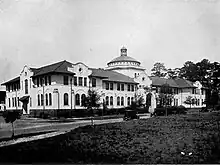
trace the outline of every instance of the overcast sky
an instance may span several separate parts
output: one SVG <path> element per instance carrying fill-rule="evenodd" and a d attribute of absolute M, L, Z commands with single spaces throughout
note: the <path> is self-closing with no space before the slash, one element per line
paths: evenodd
<path fill-rule="evenodd" d="M 162 62 L 168 68 L 182 67 L 185 62 L 189 60 L 195 62 L 201 61 L 202 59 L 207 58 L 211 61 L 220 61 L 220 1 L 216 0 L 0 0 L 0 83 L 15 77 L 19 75 L 24 65 L 34 67 L 38 67 L 63 60 L 67 60 L 74 63 L 80 61 L 91 67 L 106 67 L 107 62 L 120 55 L 120 48 L 125 45 L 128 50 L 128 55 L 140 61 L 148 74 L 150 74 L 150 70 L 155 62 Z"/>

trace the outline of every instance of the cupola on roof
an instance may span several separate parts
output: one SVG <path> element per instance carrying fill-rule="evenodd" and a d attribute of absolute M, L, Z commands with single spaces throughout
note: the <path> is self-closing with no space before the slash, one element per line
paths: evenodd
<path fill-rule="evenodd" d="M 118 57 L 109 62 L 108 65 L 112 63 L 121 62 L 134 62 L 140 64 L 140 62 L 133 58 L 129 56 L 127 56 L 127 49 L 123 46 L 121 49 L 121 55 Z"/>

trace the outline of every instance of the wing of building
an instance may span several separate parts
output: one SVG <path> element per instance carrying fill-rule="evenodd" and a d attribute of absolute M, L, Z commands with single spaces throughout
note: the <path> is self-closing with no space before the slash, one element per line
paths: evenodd
<path fill-rule="evenodd" d="M 76 63 L 72 63 L 64 60 L 59 62 L 38 68 L 34 68 L 30 66 L 24 66 L 18 76 L 2 84 L 6 86 L 6 109 L 11 110 L 22 110 L 23 114 L 31 114 L 37 111 L 48 110 L 84 109 L 85 98 L 89 89 L 94 89 L 101 95 L 101 102 L 104 102 L 108 108 L 120 108 L 130 106 L 132 101 L 134 101 L 135 96 L 142 96 L 145 100 L 147 93 L 152 92 L 157 93 L 162 85 L 165 83 L 169 83 L 169 84 L 175 92 L 175 96 L 172 105 L 184 105 L 184 100 L 188 95 L 196 97 L 199 101 L 197 107 L 203 106 L 202 102 L 205 100 L 205 93 L 200 83 L 194 83 L 181 79 L 171 80 L 148 76 L 140 62 L 127 55 L 127 49 L 123 46 L 120 56 L 110 61 L 105 69 L 97 68 L 91 68 L 80 62 Z"/>

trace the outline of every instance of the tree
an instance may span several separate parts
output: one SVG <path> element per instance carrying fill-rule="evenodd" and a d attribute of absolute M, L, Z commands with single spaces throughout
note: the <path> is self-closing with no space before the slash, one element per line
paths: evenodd
<path fill-rule="evenodd" d="M 172 79 L 178 78 L 179 76 L 180 68 L 171 69 L 171 68 L 167 70 L 167 78 Z"/>
<path fill-rule="evenodd" d="M 93 108 L 97 108 L 96 109 L 100 107 L 101 104 L 100 101 L 101 96 L 94 90 L 89 89 L 88 92 L 88 94 L 86 98 L 85 99 L 85 107 L 87 107 L 87 109 L 90 113 L 91 117 L 91 122 L 93 126 L 93 119 L 94 113 Z"/>
<path fill-rule="evenodd" d="M 13 124 L 16 120 L 16 119 L 20 118 L 20 114 L 19 111 L 5 111 L 3 112 L 3 116 L 4 118 L 6 123 L 11 123 L 12 127 L 12 138 L 14 138 L 14 124 Z"/>
<path fill-rule="evenodd" d="M 135 96 L 134 100 L 131 104 L 131 108 L 134 109 L 135 109 L 144 105 L 144 99 L 142 95 L 139 95 L 135 94 Z"/>
<path fill-rule="evenodd" d="M 180 73 L 179 74 L 181 78 L 184 78 L 193 82 L 197 81 L 199 80 L 198 71 L 198 66 L 192 62 L 190 61 L 186 61 L 188 62 L 185 62 L 184 66 L 180 69 Z"/>
<path fill-rule="evenodd" d="M 166 111 L 166 117 L 167 115 L 167 106 L 170 106 L 172 103 L 173 97 L 174 97 L 172 89 L 168 83 L 166 83 L 162 85 L 161 88 L 160 92 L 158 96 L 160 98 L 158 98 L 160 102 L 160 106 L 165 107 Z"/>
<path fill-rule="evenodd" d="M 167 72 L 167 70 L 165 66 L 164 67 L 164 63 L 157 62 L 157 64 L 156 62 L 151 70 L 152 71 L 151 74 L 153 76 L 161 77 L 165 77 Z"/>
<path fill-rule="evenodd" d="M 188 96 L 184 102 L 185 104 L 190 105 L 190 109 L 192 104 L 193 105 L 196 103 L 194 98 L 192 96 Z"/>

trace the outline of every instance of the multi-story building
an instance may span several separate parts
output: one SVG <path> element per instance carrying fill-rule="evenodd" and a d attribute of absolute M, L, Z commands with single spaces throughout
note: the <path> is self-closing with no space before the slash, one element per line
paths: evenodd
<path fill-rule="evenodd" d="M 105 100 L 106 104 L 109 108 L 118 108 L 130 105 L 134 97 L 135 90 L 137 89 L 137 83 L 131 78 L 125 75 L 112 71 L 107 71 L 103 69 L 98 69 L 90 68 L 82 63 L 78 63 L 74 64 L 66 61 L 62 61 L 57 63 L 38 68 L 33 68 L 26 66 L 22 69 L 20 76 L 13 79 L 2 84 L 6 86 L 6 109 L 22 109 L 24 114 L 28 114 L 32 111 L 36 110 L 59 109 L 78 109 L 85 108 L 83 103 L 89 89 L 90 88 L 95 90 L 102 96 L 101 101 Z"/>
<path fill-rule="evenodd" d="M 142 66 L 140 62 L 127 55 L 127 49 L 122 47 L 120 56 L 109 62 L 107 68 L 103 69 L 90 68 L 81 62 L 77 63 L 72 63 L 67 61 L 63 61 L 37 68 L 33 68 L 25 65 L 19 76 L 2 84 L 6 86 L 6 109 L 11 110 L 19 109 L 23 110 L 23 114 L 28 114 L 32 111 L 40 110 L 73 109 L 82 109 L 83 107 L 86 96 L 89 89 L 95 89 L 101 96 L 101 102 L 105 102 L 108 108 L 118 108 L 130 106 L 136 95 L 141 95 L 146 101 L 146 96 L 149 92 L 156 96 L 159 91 L 160 86 L 166 81 L 173 89 L 175 93 L 174 99 L 172 105 L 185 105 L 184 102 L 187 96 L 195 96 L 198 100 L 197 107 L 205 106 L 202 103 L 205 98 L 205 93 L 200 83 L 196 82 L 195 84 L 186 80 L 181 79 L 173 80 L 169 80 L 153 77 L 149 77 Z"/>

